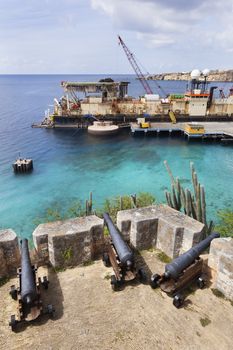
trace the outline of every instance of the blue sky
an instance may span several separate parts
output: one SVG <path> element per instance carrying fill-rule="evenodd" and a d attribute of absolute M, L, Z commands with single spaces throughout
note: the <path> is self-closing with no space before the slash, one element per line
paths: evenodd
<path fill-rule="evenodd" d="M 67 73 L 74 74 L 111 73 L 132 73 L 132 69 L 122 49 L 118 44 L 117 34 L 120 34 L 128 46 L 149 73 L 180 71 L 189 71 L 194 68 L 203 69 L 233 69 L 233 0 L 188 0 L 55 0 L 0 0 L 0 74 L 46 74 Z"/>

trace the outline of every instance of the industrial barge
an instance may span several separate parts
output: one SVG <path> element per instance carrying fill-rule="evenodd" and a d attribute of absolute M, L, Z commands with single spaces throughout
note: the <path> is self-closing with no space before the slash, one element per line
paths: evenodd
<path fill-rule="evenodd" d="M 161 87 L 158 86 L 165 95 L 161 98 L 159 94 L 154 94 L 147 80 L 141 71 L 133 55 L 120 37 L 118 37 L 128 59 L 145 91 L 144 95 L 137 98 L 130 97 L 128 94 L 128 88 L 129 82 L 125 81 L 115 81 L 110 78 L 102 79 L 97 82 L 76 82 L 62 81 L 61 85 L 64 91 L 63 95 L 60 99 L 54 98 L 54 107 L 52 113 L 48 110 L 43 121 L 39 125 L 33 124 L 32 127 L 59 128 L 89 128 L 90 133 L 103 135 L 109 133 L 115 132 L 122 127 L 131 127 L 131 132 L 140 131 L 153 131 L 153 127 L 150 123 L 171 123 L 171 125 L 178 123 L 207 122 L 224 122 L 229 123 L 230 132 L 228 136 L 233 138 L 233 86 L 229 91 L 228 95 L 225 97 L 223 90 L 219 88 L 219 95 L 216 99 L 214 92 L 218 87 L 214 86 L 209 87 L 208 79 L 209 70 L 205 69 L 201 73 L 198 69 L 192 70 L 187 90 L 184 94 L 166 94 Z M 190 125 L 178 129 L 191 136 L 204 136 L 205 132 L 200 133 L 200 128 Z M 223 135 L 221 128 L 216 125 L 214 132 L 215 135 Z M 164 128 L 155 126 L 157 131 Z M 117 125 L 115 131 L 112 124 Z M 175 127 L 167 129 L 173 131 Z M 198 130 L 197 134 L 194 130 Z"/>
<path fill-rule="evenodd" d="M 150 121 L 160 122 L 158 121 L 174 122 L 175 120 L 182 121 L 215 121 L 222 120 L 229 121 L 233 120 L 233 88 L 230 89 L 228 96 L 221 96 L 214 99 L 214 91 L 217 87 L 214 86 L 209 89 L 206 80 L 198 77 L 199 71 L 193 70 L 190 84 L 190 89 L 183 94 L 170 94 L 166 98 L 162 98 L 157 94 L 146 94 L 138 98 L 129 97 L 128 92 L 128 88 L 129 82 L 116 82 L 111 79 L 107 79 L 96 82 L 70 82 L 62 81 L 61 84 L 64 90 L 63 96 L 59 99 L 54 98 L 54 109 L 52 113 L 47 112 L 45 117 L 40 126 L 49 127 L 70 126 L 77 127 L 87 122 L 95 120 L 109 120 L 118 123 L 127 123 L 135 121 L 138 117 L 143 117 Z M 80 98 L 79 93 L 83 94 L 84 98 Z"/>

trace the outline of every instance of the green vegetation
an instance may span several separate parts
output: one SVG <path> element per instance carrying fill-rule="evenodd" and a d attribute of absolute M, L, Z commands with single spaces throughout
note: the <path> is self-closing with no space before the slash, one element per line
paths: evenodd
<path fill-rule="evenodd" d="M 226 210 L 219 210 L 217 214 L 220 220 L 219 224 L 216 227 L 216 231 L 220 233 L 222 237 L 233 237 L 233 211 L 229 209 L 224 209 Z"/>
<path fill-rule="evenodd" d="M 84 267 L 89 266 L 94 264 L 94 261 L 92 260 L 88 260 L 90 261 L 87 261 L 82 264 Z"/>
<path fill-rule="evenodd" d="M 200 322 L 203 328 L 204 327 L 205 327 L 211 323 L 211 320 L 207 317 L 203 318 L 200 318 Z"/>
<path fill-rule="evenodd" d="M 145 192 L 141 192 L 141 193 L 129 196 L 129 195 L 113 197 L 114 198 L 109 198 L 105 200 L 103 208 L 100 212 L 108 212 L 110 216 L 111 216 L 113 220 L 116 220 L 117 212 L 121 210 L 125 210 L 135 208 L 139 208 L 155 204 L 155 198 L 152 194 Z"/>
<path fill-rule="evenodd" d="M 104 236 L 107 236 L 105 237 L 109 236 L 109 232 L 107 227 L 105 225 L 104 227 Z"/>
<path fill-rule="evenodd" d="M 64 267 L 52 267 L 52 270 L 56 273 L 63 272 L 67 269 Z"/>
<path fill-rule="evenodd" d="M 34 224 L 37 225 L 47 222 L 51 222 L 59 220 L 64 220 L 68 219 L 87 215 L 91 215 L 93 212 L 100 216 L 105 212 L 108 212 L 113 219 L 116 220 L 117 212 L 121 210 L 131 209 L 138 207 L 138 208 L 151 205 L 155 203 L 155 197 L 151 194 L 146 192 L 142 192 L 131 196 L 127 195 L 123 196 L 118 196 L 111 198 L 106 199 L 102 208 L 100 208 L 95 211 L 93 211 L 92 193 L 90 193 L 89 199 L 85 201 L 85 203 L 79 200 L 75 200 L 68 209 L 64 209 L 59 202 L 53 203 L 52 207 L 46 209 L 43 215 L 39 217 L 34 220 Z"/>
<path fill-rule="evenodd" d="M 139 208 L 149 206 L 153 204 L 155 204 L 156 200 L 154 196 L 151 194 L 147 192 L 140 192 L 136 198 L 136 206 Z"/>
<path fill-rule="evenodd" d="M 64 254 L 62 254 L 65 261 L 68 262 L 72 259 L 73 255 L 73 253 L 72 248 L 68 248 L 62 253 Z"/>
<path fill-rule="evenodd" d="M 61 203 L 55 201 L 50 208 L 47 208 L 42 216 L 35 219 L 33 224 L 38 225 L 42 223 L 68 219 L 88 215 L 95 213 L 99 216 L 102 216 L 103 212 L 108 212 L 114 221 L 116 221 L 117 211 L 145 207 L 156 203 L 155 197 L 151 194 L 147 192 L 140 192 L 139 194 L 119 196 L 108 198 L 104 201 L 103 207 L 93 211 L 92 192 L 89 196 L 89 199 L 84 202 L 80 200 L 74 200 L 68 209 L 62 207 Z M 165 192 L 168 205 L 177 210 L 181 211 L 199 221 L 204 223 L 206 227 L 206 234 L 209 234 L 213 228 L 213 221 L 207 224 L 206 215 L 205 193 L 204 188 L 198 181 L 196 172 L 192 163 L 191 164 L 192 181 L 194 189 L 194 193 L 193 195 L 189 189 L 184 189 L 182 186 L 182 181 L 178 178 L 174 179 L 173 175 L 166 161 L 165 160 L 165 165 L 171 178 L 172 186 L 171 192 Z M 233 237 L 233 210 L 227 209 L 219 210 L 218 214 L 220 221 L 216 229 L 223 237 Z M 108 235 L 107 230 L 105 230 L 105 235 Z M 32 240 L 29 244 L 33 247 Z"/>
<path fill-rule="evenodd" d="M 3 277 L 1 278 L 0 279 L 0 287 L 7 283 L 9 280 L 9 278 L 7 277 Z"/>
<path fill-rule="evenodd" d="M 188 188 L 184 189 L 179 178 L 178 177 L 175 179 L 167 162 L 168 161 L 164 161 L 165 166 L 171 179 L 171 185 L 172 187 L 171 192 L 166 191 L 165 193 L 168 206 L 180 211 L 183 210 L 185 214 L 204 224 L 205 226 L 205 235 L 209 235 L 213 228 L 213 222 L 211 221 L 207 224 L 206 213 L 206 208 L 205 193 L 204 186 L 199 183 L 196 171 L 195 172 L 194 164 L 190 161 L 190 166 L 194 195 Z"/>
<path fill-rule="evenodd" d="M 155 249 L 152 247 L 146 250 L 149 252 L 154 252 Z"/>
<path fill-rule="evenodd" d="M 220 298 L 225 299 L 225 297 L 223 293 L 217 289 L 211 289 L 212 293 L 217 297 Z"/>
<path fill-rule="evenodd" d="M 164 263 L 169 263 L 173 260 L 171 258 L 167 256 L 164 252 L 162 252 L 162 251 L 158 253 L 157 256 L 160 261 Z"/>
<path fill-rule="evenodd" d="M 212 293 L 217 297 L 225 300 L 230 302 L 232 307 L 233 305 L 233 301 L 225 297 L 224 295 L 220 290 L 216 289 L 212 288 L 214 289 L 211 289 Z"/>
<path fill-rule="evenodd" d="M 37 217 L 34 221 L 34 224 L 37 225 L 47 222 L 51 222 L 60 220 L 64 220 L 79 216 L 83 216 L 85 215 L 85 211 L 83 203 L 79 200 L 75 200 L 66 211 L 64 209 L 59 202 L 54 202 L 52 206 L 46 209 L 45 210 L 45 211 L 41 217 Z"/>
<path fill-rule="evenodd" d="M 111 274 L 109 273 L 105 275 L 104 279 L 109 280 L 111 279 Z"/>

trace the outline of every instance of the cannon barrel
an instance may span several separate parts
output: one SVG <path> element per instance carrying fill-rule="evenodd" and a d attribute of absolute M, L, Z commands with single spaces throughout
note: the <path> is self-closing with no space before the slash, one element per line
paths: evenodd
<path fill-rule="evenodd" d="M 125 264 L 130 267 L 133 263 L 134 259 L 133 253 L 132 251 L 123 239 L 120 232 L 113 223 L 108 213 L 104 213 L 103 215 L 105 222 L 107 226 L 113 243 L 119 258 L 122 264 Z"/>
<path fill-rule="evenodd" d="M 21 242 L 21 287 L 20 285 L 21 291 L 21 296 L 22 302 L 29 305 L 33 303 L 37 296 L 37 291 L 35 277 L 35 273 L 32 268 L 30 258 L 28 246 L 28 240 L 26 239 L 22 239 Z"/>
<path fill-rule="evenodd" d="M 215 232 L 214 232 L 195 246 L 190 249 L 186 252 L 175 259 L 170 263 L 165 266 L 165 274 L 164 274 L 166 278 L 172 278 L 175 280 L 177 279 L 182 271 L 191 265 L 198 257 L 204 250 L 208 248 L 211 242 L 214 238 L 216 238 L 220 237 L 219 233 Z"/>

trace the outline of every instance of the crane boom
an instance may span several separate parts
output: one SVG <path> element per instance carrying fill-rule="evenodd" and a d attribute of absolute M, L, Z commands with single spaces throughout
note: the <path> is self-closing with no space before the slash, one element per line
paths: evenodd
<path fill-rule="evenodd" d="M 136 61 L 134 55 L 130 51 L 120 36 L 118 36 L 119 42 L 123 48 L 130 63 L 137 76 L 144 88 L 147 94 L 153 94 L 153 92 L 150 87 L 146 79 Z"/>

